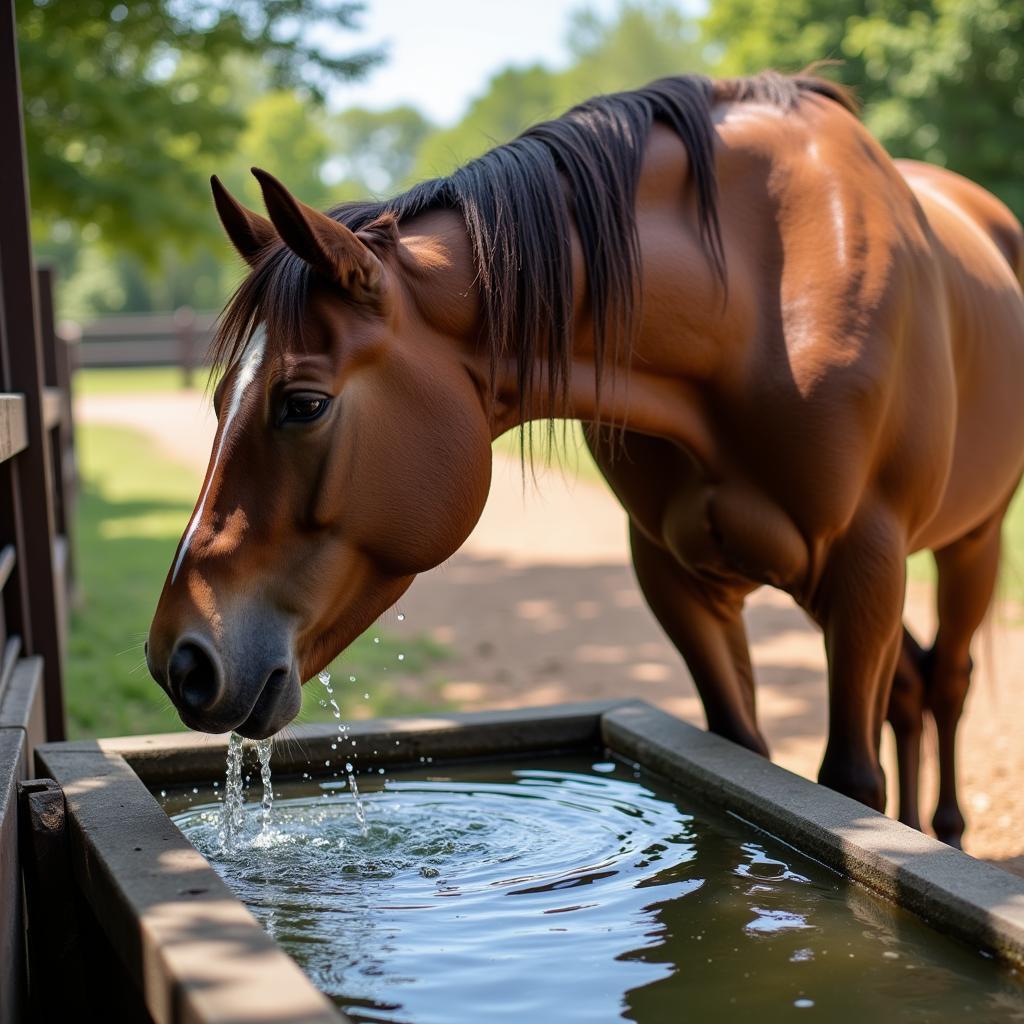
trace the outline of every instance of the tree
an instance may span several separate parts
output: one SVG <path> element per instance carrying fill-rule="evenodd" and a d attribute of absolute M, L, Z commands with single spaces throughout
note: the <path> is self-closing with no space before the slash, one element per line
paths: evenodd
<path fill-rule="evenodd" d="M 995 192 L 1023 219 L 1024 209 L 1024 0 L 915 0 L 909 3 L 895 0 L 715 0 L 704 23 L 705 36 L 722 54 L 718 70 L 727 74 L 748 73 L 769 66 L 791 71 L 817 60 L 833 58 L 843 61 L 827 72 L 852 87 L 865 104 L 865 122 L 893 155 L 925 160 L 956 170 Z"/>
<path fill-rule="evenodd" d="M 571 16 L 568 39 L 571 61 L 567 68 L 558 72 L 539 65 L 522 68 L 509 67 L 496 74 L 459 123 L 428 138 L 416 162 L 416 177 L 446 173 L 492 146 L 507 141 L 538 120 L 557 116 L 569 107 L 596 94 L 637 87 L 662 76 L 703 70 L 697 25 L 668 0 L 623 0 L 615 14 L 605 20 L 584 9 Z"/>
<path fill-rule="evenodd" d="M 324 174 L 337 183 L 330 189 L 333 201 L 363 198 L 371 194 L 383 196 L 394 192 L 407 182 L 412 172 L 418 150 L 425 140 L 437 128 L 415 108 L 406 104 L 379 111 L 373 111 L 358 107 L 348 109 L 330 118 L 326 126 L 331 154 Z"/>
<path fill-rule="evenodd" d="M 232 153 L 248 123 L 231 75 L 243 58 L 270 87 L 288 88 L 315 102 L 329 80 L 358 76 L 381 58 L 378 52 L 365 51 L 341 55 L 312 41 L 317 24 L 353 28 L 361 5 L 340 0 L 243 0 L 214 4 L 197 0 L 16 0 L 32 199 L 36 223 L 70 222 L 109 244 L 147 256 L 157 240 L 194 241 L 211 232 L 206 181 L 210 158 Z"/>

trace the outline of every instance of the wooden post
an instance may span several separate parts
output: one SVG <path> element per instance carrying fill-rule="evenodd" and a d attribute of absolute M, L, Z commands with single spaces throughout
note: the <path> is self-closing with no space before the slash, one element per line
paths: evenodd
<path fill-rule="evenodd" d="M 29 446 L 12 464 L 21 505 L 20 524 L 11 524 L 19 535 L 17 565 L 21 633 L 27 653 L 44 656 L 47 730 L 49 740 L 63 739 L 65 731 L 60 622 L 54 575 L 51 447 L 46 442 L 43 405 L 44 371 L 40 347 L 37 284 L 32 261 L 27 177 L 13 0 L 0 0 L 0 197 L 0 248 L 3 262 L 0 271 L 0 302 L 3 308 L 2 382 L 5 390 L 24 394 Z"/>
<path fill-rule="evenodd" d="M 40 324 L 45 386 L 48 392 L 43 408 L 51 407 L 55 419 L 46 423 L 47 439 L 50 448 L 53 486 L 52 495 L 56 541 L 54 561 L 58 579 L 58 618 L 61 628 L 61 652 L 63 657 L 66 647 L 67 606 L 73 580 L 73 509 L 71 505 L 68 471 L 73 451 L 73 439 L 70 420 L 66 418 L 71 404 L 67 400 L 70 384 L 67 368 L 66 343 L 57 330 L 54 306 L 54 275 L 51 267 L 39 267 L 37 272 Z"/>
<path fill-rule="evenodd" d="M 53 779 L 36 779 L 19 784 L 19 833 L 26 905 L 30 1018 L 34 1023 L 80 1019 L 82 995 L 91 987 L 83 969 L 89 961 L 79 921 L 79 899 L 72 870 L 63 791 Z M 56 984 L 52 971 L 57 965 L 61 976 Z"/>

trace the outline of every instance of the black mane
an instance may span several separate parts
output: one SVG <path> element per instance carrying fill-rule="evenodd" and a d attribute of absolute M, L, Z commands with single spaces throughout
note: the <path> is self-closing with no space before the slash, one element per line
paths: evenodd
<path fill-rule="evenodd" d="M 647 137 L 655 120 L 675 130 L 687 150 L 702 242 L 716 274 L 724 285 L 725 269 L 717 206 L 711 107 L 719 100 L 762 101 L 792 109 L 803 93 L 813 92 L 853 110 L 853 103 L 841 86 L 810 75 L 790 76 L 769 72 L 750 78 L 717 81 L 692 75 L 661 79 L 641 89 L 593 98 L 497 147 L 445 177 L 424 181 L 390 200 L 343 204 L 328 214 L 354 231 L 365 230 L 383 218 L 408 219 L 431 209 L 457 209 L 464 219 L 475 261 L 483 311 L 484 337 L 493 368 L 510 355 L 516 359 L 522 418 L 528 420 L 538 395 L 544 394 L 546 409 L 556 408 L 566 393 L 573 345 L 573 298 L 570 222 L 574 223 L 581 241 L 598 369 L 605 367 L 609 344 L 616 360 L 628 354 L 636 320 L 640 266 L 634 202 Z M 225 367 L 235 359 L 256 324 L 265 320 L 269 345 L 299 340 L 311 268 L 282 244 L 273 247 L 234 295 L 223 314 L 213 348 L 214 365 Z"/>

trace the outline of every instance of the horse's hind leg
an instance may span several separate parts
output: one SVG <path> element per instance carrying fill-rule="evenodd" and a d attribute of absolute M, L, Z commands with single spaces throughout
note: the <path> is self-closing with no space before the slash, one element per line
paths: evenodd
<path fill-rule="evenodd" d="M 709 730 L 766 756 L 769 750 L 756 724 L 753 677 L 745 629 L 741 612 L 743 595 L 719 588 L 713 588 L 691 576 L 668 551 L 656 546 L 631 524 L 630 535 L 634 567 L 638 581 L 649 606 L 672 642 L 683 657 L 695 682 L 705 710 Z"/>
<path fill-rule="evenodd" d="M 904 627 L 900 654 L 889 699 L 887 716 L 895 734 L 899 780 L 899 821 L 916 829 L 921 830 L 919 808 L 919 776 L 923 719 L 925 700 L 925 680 L 923 672 L 926 654 L 908 630 Z"/>
<path fill-rule="evenodd" d="M 939 796 L 933 822 L 936 837 L 952 846 L 959 847 L 964 829 L 964 820 L 958 805 L 956 779 L 956 732 L 970 683 L 971 669 L 970 647 L 973 636 L 989 608 L 998 571 L 1001 525 L 1005 508 L 965 537 L 934 553 L 938 575 L 937 593 L 938 627 L 934 648 L 927 657 L 926 686 L 926 703 L 936 723 L 939 757 Z"/>

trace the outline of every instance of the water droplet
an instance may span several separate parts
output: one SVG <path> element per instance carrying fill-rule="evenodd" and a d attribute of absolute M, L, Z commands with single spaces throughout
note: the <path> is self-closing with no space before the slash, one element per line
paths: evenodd
<path fill-rule="evenodd" d="M 166 790 L 162 790 L 160 792 L 160 796 L 164 799 L 167 795 Z"/>
<path fill-rule="evenodd" d="M 404 613 L 400 612 L 397 615 L 397 620 L 400 622 L 404 621 L 406 617 Z"/>
<path fill-rule="evenodd" d="M 192 793 L 194 794 L 198 794 L 199 791 L 197 787 L 193 787 L 192 789 Z"/>
<path fill-rule="evenodd" d="M 806 998 L 799 998 L 795 1000 L 793 1005 L 798 1008 L 809 1008 L 815 1005 L 813 1000 Z"/>
<path fill-rule="evenodd" d="M 347 772 L 351 772 L 354 770 L 351 762 L 346 762 L 346 763 L 345 767 Z"/>
<path fill-rule="evenodd" d="M 331 760 L 325 760 L 324 765 L 326 767 L 330 767 L 331 762 L 329 761 Z"/>
<path fill-rule="evenodd" d="M 354 675 L 350 675 L 349 677 L 349 681 L 353 683 L 356 682 L 357 677 Z"/>
<path fill-rule="evenodd" d="M 363 696 L 364 700 L 368 700 L 370 696 L 368 692 L 364 692 Z"/>
<path fill-rule="evenodd" d="M 405 659 L 405 654 L 403 653 L 399 653 L 398 656 L 398 660 L 400 661 L 404 661 Z"/>
<path fill-rule="evenodd" d="M 379 636 L 377 636 L 373 638 L 373 643 L 376 644 L 380 644 L 381 640 Z"/>

